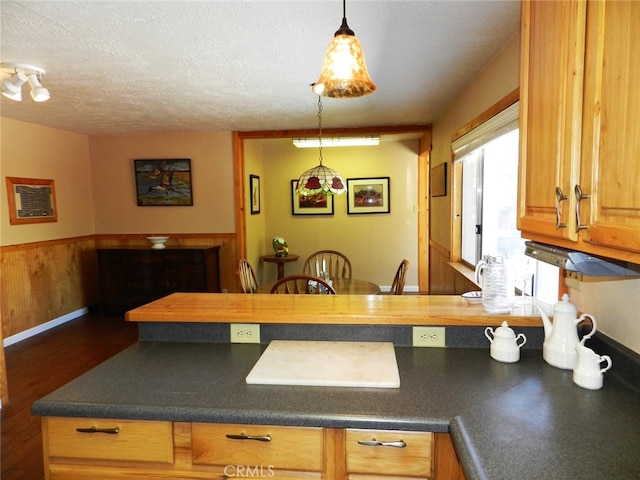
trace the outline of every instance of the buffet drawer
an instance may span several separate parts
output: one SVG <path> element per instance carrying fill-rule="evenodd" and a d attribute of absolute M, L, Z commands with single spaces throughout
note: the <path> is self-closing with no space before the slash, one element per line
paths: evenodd
<path fill-rule="evenodd" d="M 346 468 L 347 473 L 362 474 L 373 474 L 398 475 L 425 478 L 432 478 L 432 454 L 433 434 L 424 432 L 393 431 L 387 430 L 347 429 L 345 435 Z M 374 445 L 361 445 L 357 442 L 404 442 L 405 446 L 401 448 L 392 446 Z"/>
<path fill-rule="evenodd" d="M 269 467 L 286 470 L 322 471 L 324 467 L 324 433 L 322 428 L 310 427 L 291 427 L 256 425 L 212 424 L 192 423 L 192 461 L 194 465 L 244 465 Z M 271 441 L 261 441 L 253 439 L 230 439 L 227 435 L 263 437 L 269 436 Z"/>
<path fill-rule="evenodd" d="M 167 463 L 173 463 L 173 435 L 172 422 L 85 418 L 45 417 L 43 421 L 43 434 L 45 449 L 45 456 L 51 458 L 65 458 L 136 461 Z M 76 429 L 117 429 L 117 433 L 87 432 L 80 432 Z"/>

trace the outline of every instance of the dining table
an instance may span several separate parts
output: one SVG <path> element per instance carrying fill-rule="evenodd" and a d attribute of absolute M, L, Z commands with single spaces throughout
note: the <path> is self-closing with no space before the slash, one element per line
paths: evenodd
<path fill-rule="evenodd" d="M 336 278 L 332 280 L 332 286 L 336 292 L 336 294 L 345 295 L 373 295 L 380 294 L 381 291 L 379 285 L 366 280 L 351 278 Z M 270 293 L 272 287 L 275 285 L 276 281 L 272 281 L 262 285 L 258 288 L 256 293 Z"/>

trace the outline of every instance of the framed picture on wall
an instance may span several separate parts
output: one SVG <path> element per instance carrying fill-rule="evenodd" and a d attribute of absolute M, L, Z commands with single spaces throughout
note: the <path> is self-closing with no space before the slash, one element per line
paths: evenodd
<path fill-rule="evenodd" d="M 334 215 L 333 195 L 328 195 L 317 194 L 313 195 L 299 195 L 296 190 L 297 179 L 291 181 L 292 214 L 295 215 Z"/>
<path fill-rule="evenodd" d="M 390 213 L 390 177 L 378 177 L 376 178 L 357 178 L 347 179 L 347 214 L 354 214 Z"/>
<path fill-rule="evenodd" d="M 6 182 L 8 198 L 9 215 L 10 225 L 53 222 L 57 222 L 57 212 L 54 181 L 47 179 L 36 179 L 13 177 L 6 177 Z"/>
<path fill-rule="evenodd" d="M 433 197 L 446 196 L 447 192 L 446 186 L 447 182 L 447 163 L 443 163 L 436 166 L 431 169 L 430 182 L 431 196 Z"/>
<path fill-rule="evenodd" d="M 135 159 L 134 165 L 137 199 L 137 206 L 193 206 L 193 201 L 190 159 Z"/>
<path fill-rule="evenodd" d="M 260 177 L 256 175 L 250 175 L 250 214 L 260 214 L 260 199 L 261 195 L 260 184 Z"/>

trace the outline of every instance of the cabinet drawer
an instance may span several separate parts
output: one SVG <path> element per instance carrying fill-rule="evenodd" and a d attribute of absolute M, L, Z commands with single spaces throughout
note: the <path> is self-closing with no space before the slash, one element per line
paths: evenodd
<path fill-rule="evenodd" d="M 193 423 L 192 428 L 192 464 L 225 466 L 229 465 L 238 465 L 250 467 L 260 466 L 286 470 L 322 471 L 324 462 L 324 433 L 322 428 L 310 427 L 294 427 L 223 424 L 205 424 Z M 270 437 L 269 441 L 228 438 L 228 435 L 264 437 Z"/>
<path fill-rule="evenodd" d="M 47 417 L 43 418 L 43 433 L 45 448 L 45 457 L 58 457 L 109 460 L 124 460 L 173 463 L 173 446 L 172 423 L 167 422 L 80 418 Z M 117 433 L 88 433 L 78 432 L 78 429 L 110 429 L 117 428 Z"/>
<path fill-rule="evenodd" d="M 375 430 L 347 429 L 345 435 L 346 469 L 348 473 L 377 474 L 411 476 L 430 478 L 432 474 L 432 449 L 433 433 Z M 403 442 L 405 446 L 401 447 L 378 445 L 363 445 L 357 442 Z"/>

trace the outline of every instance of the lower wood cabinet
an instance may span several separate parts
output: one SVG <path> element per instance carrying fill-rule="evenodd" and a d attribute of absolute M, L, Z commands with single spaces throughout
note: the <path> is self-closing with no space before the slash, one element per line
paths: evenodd
<path fill-rule="evenodd" d="M 259 425 L 220 424 L 80 418 L 45 417 L 42 421 L 45 476 L 47 480 L 131 479 L 142 480 L 191 480 L 245 478 L 344 480 L 405 479 L 464 480 L 448 434 L 440 433 Z"/>
<path fill-rule="evenodd" d="M 433 440 L 433 433 L 419 432 L 380 431 L 347 429 L 345 435 L 345 448 L 346 458 L 345 469 L 349 479 L 363 478 L 360 474 L 366 474 L 367 478 L 377 474 L 392 475 L 396 478 L 404 477 L 411 478 L 432 478 Z"/>
<path fill-rule="evenodd" d="M 167 248 L 163 249 L 141 248 L 109 248 L 97 250 L 99 287 L 101 306 L 101 313 L 119 315 L 126 311 L 140 306 L 175 292 L 220 292 L 220 271 L 219 246 L 205 248 Z"/>

